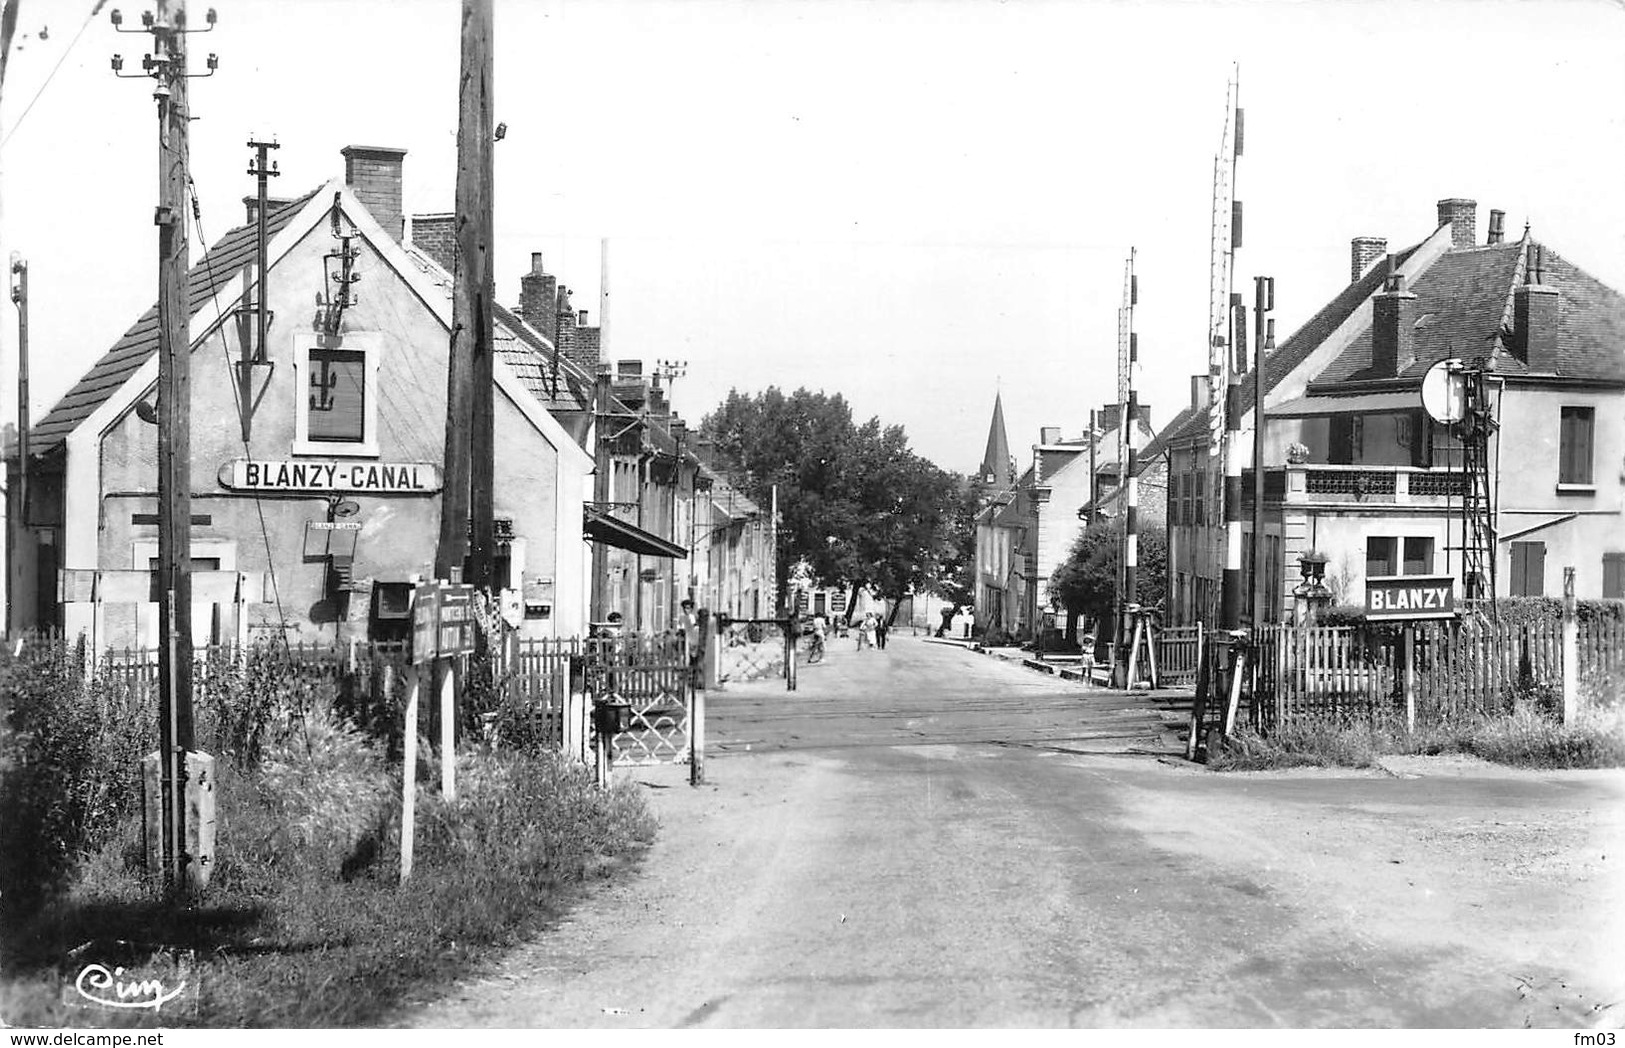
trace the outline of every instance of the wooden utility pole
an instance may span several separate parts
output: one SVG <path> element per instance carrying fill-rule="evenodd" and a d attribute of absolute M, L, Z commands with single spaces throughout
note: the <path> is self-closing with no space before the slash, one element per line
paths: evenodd
<path fill-rule="evenodd" d="M 469 553 L 469 581 L 481 589 L 490 589 L 494 538 L 493 509 L 494 432 L 493 409 L 492 274 L 490 260 L 492 245 L 492 41 L 493 25 L 492 0 L 463 0 L 461 27 L 461 70 L 459 86 L 458 162 L 456 184 L 456 261 L 454 271 L 453 325 L 449 363 L 442 518 L 435 570 L 437 578 L 452 579 Z"/>
<path fill-rule="evenodd" d="M 250 306 L 255 324 L 255 337 L 241 339 L 238 367 L 238 397 L 241 416 L 241 435 L 245 446 L 251 439 L 254 402 L 252 383 L 253 367 L 267 363 L 269 315 L 268 288 L 268 179 L 279 175 L 276 165 L 268 160 L 268 151 L 279 148 L 279 143 L 254 140 L 246 144 L 257 152 L 247 173 L 256 178 L 257 195 L 256 212 L 256 258 L 252 300 Z"/>
<path fill-rule="evenodd" d="M 14 255 L 11 266 L 15 281 L 10 295 L 18 310 L 18 377 L 17 440 L 18 470 L 9 511 L 16 519 L 8 519 L 6 581 L 7 605 L 7 637 L 19 626 L 16 567 L 32 550 L 25 550 L 23 540 L 28 533 L 27 504 L 30 418 L 29 413 L 29 359 L 28 268 L 26 260 Z"/>
<path fill-rule="evenodd" d="M 1264 535 L 1265 465 L 1264 460 L 1265 420 L 1264 403 L 1265 395 L 1264 364 L 1267 351 L 1273 347 L 1266 333 L 1273 330 L 1273 321 L 1265 319 L 1274 306 L 1274 282 L 1272 277 L 1259 276 L 1255 279 L 1254 328 L 1254 418 L 1252 455 L 1254 508 L 1252 518 L 1253 533 L 1248 605 L 1253 626 L 1261 626 L 1265 620 L 1268 603 L 1272 596 L 1265 589 L 1266 552 Z M 1272 598 L 1279 603 L 1280 596 L 1278 592 Z"/>

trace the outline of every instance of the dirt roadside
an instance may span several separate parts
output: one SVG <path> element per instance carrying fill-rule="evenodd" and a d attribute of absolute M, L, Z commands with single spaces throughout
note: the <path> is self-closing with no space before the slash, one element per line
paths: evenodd
<path fill-rule="evenodd" d="M 996 1025 L 1169 1026 L 1616 1026 L 1625 1016 L 1625 883 L 1625 773 L 1530 773 L 1447 759 L 1370 772 L 1209 773 L 1174 763 L 991 747 L 920 746 L 865 751 L 863 758 L 823 751 L 727 758 L 711 763 L 712 785 L 689 789 L 679 768 L 634 769 L 663 825 L 638 875 L 597 889 L 568 922 L 500 958 L 440 999 L 401 1017 L 411 1027 L 579 1027 Z M 1199 961 L 1204 986 L 1182 988 L 1177 973 Z"/>

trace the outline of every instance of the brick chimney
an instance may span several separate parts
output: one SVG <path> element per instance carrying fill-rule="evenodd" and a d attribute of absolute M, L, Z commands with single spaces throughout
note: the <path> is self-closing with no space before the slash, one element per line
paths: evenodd
<path fill-rule="evenodd" d="M 341 150 L 345 163 L 345 181 L 361 202 L 389 235 L 399 242 L 404 238 L 404 217 L 402 207 L 402 169 L 406 149 L 350 145 Z"/>
<path fill-rule="evenodd" d="M 1504 239 L 1504 221 L 1505 211 L 1493 209 L 1489 213 L 1489 224 L 1486 243 L 1491 245 L 1503 243 Z"/>
<path fill-rule="evenodd" d="M 246 224 L 253 225 L 257 223 L 258 199 L 257 194 L 245 196 L 242 199 L 245 208 Z M 272 213 L 292 202 L 287 198 L 267 197 L 268 213 Z"/>
<path fill-rule="evenodd" d="M 532 252 L 530 271 L 520 277 L 520 304 L 519 311 L 526 323 L 557 346 L 557 317 L 556 313 L 557 279 L 546 272 L 542 252 Z"/>
<path fill-rule="evenodd" d="M 1103 406 L 1098 417 L 1098 424 L 1103 431 L 1110 431 L 1118 428 L 1121 404 L 1112 403 Z"/>
<path fill-rule="evenodd" d="M 1513 352 L 1532 372 L 1556 372 L 1558 361 L 1558 342 L 1560 310 L 1560 294 L 1557 289 L 1543 282 L 1543 249 L 1537 244 L 1530 244 L 1531 255 L 1525 269 L 1525 282 L 1514 291 L 1514 311 Z"/>
<path fill-rule="evenodd" d="M 1361 236 L 1351 239 L 1351 282 L 1357 281 L 1367 273 L 1375 263 L 1382 259 L 1386 254 L 1387 243 L 1385 237 Z"/>
<path fill-rule="evenodd" d="M 1437 202 L 1437 226 L 1451 225 L 1452 230 L 1452 249 L 1470 248 L 1476 245 L 1476 201 L 1462 198 L 1448 198 Z"/>
<path fill-rule="evenodd" d="M 1414 335 L 1417 296 L 1404 289 L 1404 277 L 1394 269 L 1394 255 L 1388 257 L 1389 275 L 1384 290 L 1373 297 L 1372 356 L 1373 378 L 1395 378 L 1415 362 Z"/>
<path fill-rule="evenodd" d="M 454 273 L 456 251 L 455 236 L 455 215 L 450 213 L 412 215 L 410 230 L 411 244 L 421 250 L 449 273 Z"/>

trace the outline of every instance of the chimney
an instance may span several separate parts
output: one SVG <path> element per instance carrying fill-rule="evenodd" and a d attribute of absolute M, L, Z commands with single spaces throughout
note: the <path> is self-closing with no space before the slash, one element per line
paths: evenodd
<path fill-rule="evenodd" d="M 1053 445 L 1059 443 L 1061 436 L 1061 427 L 1055 426 L 1047 426 L 1041 427 L 1040 434 L 1040 445 Z"/>
<path fill-rule="evenodd" d="M 641 360 L 619 360 L 616 365 L 618 378 L 622 380 L 638 379 L 642 377 L 643 367 Z"/>
<path fill-rule="evenodd" d="M 1105 431 L 1110 431 L 1116 429 L 1119 423 L 1120 404 L 1112 403 L 1103 406 L 1098 420 L 1100 428 Z"/>
<path fill-rule="evenodd" d="M 577 318 L 577 323 L 578 327 L 588 327 L 588 310 L 582 309 L 578 311 Z"/>
<path fill-rule="evenodd" d="M 520 313 L 527 324 L 554 343 L 557 349 L 557 332 L 558 328 L 555 307 L 557 295 L 557 281 L 555 277 L 546 273 L 542 253 L 532 252 L 530 271 L 520 277 Z"/>
<path fill-rule="evenodd" d="M 1371 236 L 1361 236 L 1351 239 L 1351 282 L 1357 281 L 1367 273 L 1376 262 L 1383 258 L 1386 253 L 1386 238 Z"/>
<path fill-rule="evenodd" d="M 361 202 L 389 235 L 398 242 L 404 238 L 404 220 L 402 208 L 402 168 L 406 149 L 349 145 L 341 150 L 345 163 L 345 181 Z"/>
<path fill-rule="evenodd" d="M 1449 224 L 1452 229 L 1452 249 L 1470 248 L 1476 245 L 1476 201 L 1462 198 L 1450 198 L 1437 201 L 1437 226 Z"/>
<path fill-rule="evenodd" d="M 455 241 L 455 215 L 450 213 L 412 215 L 410 229 L 411 243 L 449 273 L 454 272 L 456 248 Z"/>
<path fill-rule="evenodd" d="M 1190 382 L 1191 386 L 1191 410 L 1196 413 L 1208 407 L 1208 396 L 1209 376 L 1205 374 L 1191 376 Z"/>
<path fill-rule="evenodd" d="M 257 221 L 258 203 L 258 194 L 245 196 L 241 198 L 245 207 L 246 223 L 253 226 Z M 273 213 L 281 207 L 292 202 L 287 198 L 267 197 L 268 213 Z"/>
<path fill-rule="evenodd" d="M 1537 244 L 1530 244 L 1531 255 L 1525 268 L 1525 282 L 1517 287 L 1514 293 L 1513 353 L 1532 371 L 1556 373 L 1558 361 L 1558 332 L 1560 312 L 1560 295 L 1557 288 L 1543 283 L 1543 249 Z"/>
<path fill-rule="evenodd" d="M 1396 378 L 1415 362 L 1414 333 L 1417 296 L 1405 290 L 1403 275 L 1395 270 L 1395 256 L 1389 255 L 1388 259 L 1389 273 L 1384 290 L 1373 297 L 1372 354 L 1372 378 Z"/>
<path fill-rule="evenodd" d="M 1505 211 L 1493 209 L 1489 213 L 1489 225 L 1486 244 L 1501 244 L 1504 240 L 1504 221 Z"/>

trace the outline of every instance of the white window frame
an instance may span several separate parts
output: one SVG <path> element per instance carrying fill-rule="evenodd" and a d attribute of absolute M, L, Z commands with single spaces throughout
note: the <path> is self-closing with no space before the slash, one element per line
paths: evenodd
<path fill-rule="evenodd" d="M 378 438 L 378 377 L 382 354 L 382 336 L 375 332 L 347 332 L 335 337 L 309 331 L 295 334 L 293 347 L 295 432 L 292 454 L 342 458 L 378 458 L 381 454 Z M 309 439 L 309 352 L 317 349 L 332 349 L 363 353 L 364 395 L 363 440 L 359 442 Z"/>

